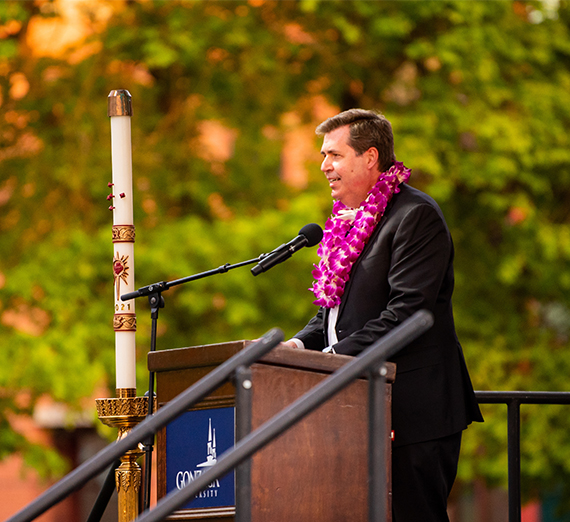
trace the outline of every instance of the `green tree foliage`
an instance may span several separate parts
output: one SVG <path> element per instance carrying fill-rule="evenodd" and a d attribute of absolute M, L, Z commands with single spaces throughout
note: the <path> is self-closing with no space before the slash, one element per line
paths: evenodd
<path fill-rule="evenodd" d="M 568 131 L 570 120 L 570 11 L 568 2 L 459 2 L 274 1 L 224 2 L 179 1 L 101 2 L 81 4 L 88 23 L 84 39 L 58 56 L 38 53 L 30 37 L 39 21 L 61 16 L 60 3 L 3 2 L 0 6 L 0 179 L 2 282 L 0 308 L 2 336 L 0 387 L 5 419 L 19 411 L 18 395 L 25 389 L 33 400 L 44 393 L 76 406 L 101 383 L 114 384 L 110 215 L 106 198 L 110 176 L 110 135 L 105 100 L 111 89 L 127 88 L 133 96 L 133 149 L 137 285 L 174 279 L 258 256 L 290 238 L 307 222 L 324 222 L 332 204 L 318 168 L 318 141 L 306 132 L 327 116 L 327 106 L 380 108 L 394 124 L 397 158 L 413 169 L 410 183 L 432 194 L 442 206 L 455 239 L 457 288 L 454 302 L 458 330 L 476 389 L 565 390 L 570 363 L 566 351 L 570 329 L 570 152 Z M 292 336 L 314 312 L 309 288 L 315 252 L 308 249 L 269 272 L 253 279 L 247 267 L 178 287 L 165 294 L 166 306 L 159 316 L 159 349 L 257 336 L 276 325 Z M 523 483 L 531 489 L 570 475 L 566 434 L 570 427 L 563 407 L 525 407 L 523 411 Z M 498 484 L 506 483 L 506 426 L 504 408 L 487 407 L 486 422 L 467 431 L 459 478 L 468 481 L 477 476 Z M 146 388 L 145 366 L 150 324 L 146 302 L 138 301 L 139 394 Z M 289 183 L 285 163 L 292 158 L 307 169 L 304 184 Z M 0 430 L 8 452 L 23 446 L 5 421 Z M 294 135 L 306 136 L 308 149 L 286 148 Z M 208 131 L 215 144 L 203 142 Z"/>

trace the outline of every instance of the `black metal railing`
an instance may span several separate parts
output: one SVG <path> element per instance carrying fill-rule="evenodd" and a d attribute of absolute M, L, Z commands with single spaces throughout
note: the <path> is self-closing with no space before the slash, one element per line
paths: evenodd
<path fill-rule="evenodd" d="M 507 404 L 508 426 L 508 498 L 509 522 L 521 522 L 521 470 L 520 447 L 520 404 L 570 404 L 570 392 L 552 392 L 506 391 L 475 391 L 479 404 Z"/>
<path fill-rule="evenodd" d="M 221 477 L 240 464 L 344 388 L 362 375 L 368 373 L 370 383 L 369 387 L 371 400 L 369 404 L 370 427 L 369 432 L 369 488 L 374 492 L 386 490 L 386 459 L 382 434 L 384 429 L 385 395 L 385 371 L 383 362 L 433 325 L 433 317 L 428 311 L 419 311 L 403 323 L 332 374 L 253 432 L 247 435 L 231 449 L 222 454 L 217 463 L 181 490 L 174 490 L 158 502 L 155 508 L 142 514 L 136 521 L 141 522 L 159 522 L 189 501 L 210 484 Z M 369 494 L 369 522 L 386 522 L 386 495 Z M 236 516 L 240 515 L 236 509 Z"/>
<path fill-rule="evenodd" d="M 250 508 L 251 486 L 247 461 L 251 456 L 359 377 L 369 375 L 369 442 L 371 450 L 369 456 L 369 491 L 386 491 L 386 458 L 383 439 L 385 403 L 385 361 L 433 325 L 433 317 L 428 311 L 419 311 L 392 331 L 335 372 L 253 432 L 249 434 L 251 394 L 240 392 L 240 386 L 236 386 L 236 445 L 221 455 L 217 463 L 184 488 L 170 493 L 158 502 L 154 509 L 144 512 L 137 520 L 141 522 L 157 522 L 164 519 L 214 481 L 234 468 L 240 473 L 236 488 L 236 520 L 246 522 Z M 237 384 L 248 379 L 248 368 L 283 340 L 282 331 L 272 330 L 261 339 L 236 354 L 138 425 L 124 438 L 110 445 L 81 465 L 6 522 L 30 522 L 107 468 L 112 462 L 147 439 L 234 376 Z M 384 522 L 386 514 L 386 499 L 385 495 L 369 494 L 369 522 Z"/>

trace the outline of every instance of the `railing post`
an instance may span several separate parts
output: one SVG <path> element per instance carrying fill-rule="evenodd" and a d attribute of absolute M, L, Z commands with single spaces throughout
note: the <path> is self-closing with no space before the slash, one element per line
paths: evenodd
<path fill-rule="evenodd" d="M 521 402 L 516 399 L 511 399 L 507 401 L 508 411 L 508 491 L 509 513 L 509 522 L 521 522 L 521 493 L 520 488 L 521 484 L 520 473 L 520 406 Z"/>
<path fill-rule="evenodd" d="M 236 400 L 236 443 L 251 433 L 252 419 L 252 373 L 249 367 L 241 366 L 236 369 L 235 376 Z M 251 458 L 248 458 L 236 467 L 236 507 L 235 522 L 250 522 L 251 518 Z"/>
<path fill-rule="evenodd" d="M 385 407 L 386 395 L 386 377 L 387 371 L 383 361 L 380 365 L 376 365 L 369 373 L 369 458 L 369 486 L 368 497 L 369 513 L 368 518 L 369 522 L 385 522 L 387 506 L 386 453 Z"/>

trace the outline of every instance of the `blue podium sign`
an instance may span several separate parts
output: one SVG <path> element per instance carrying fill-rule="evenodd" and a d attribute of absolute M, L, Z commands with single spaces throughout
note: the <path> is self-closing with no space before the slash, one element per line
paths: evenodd
<path fill-rule="evenodd" d="M 166 489 L 167 493 L 175 489 L 181 489 L 193 481 L 201 474 L 216 463 L 218 456 L 234 445 L 235 435 L 235 415 L 234 408 L 228 407 L 186 412 L 169 424 L 166 428 Z M 232 471 L 220 479 L 213 482 L 190 502 L 182 509 L 205 508 L 215 508 L 229 506 L 235 506 L 235 473 Z"/>

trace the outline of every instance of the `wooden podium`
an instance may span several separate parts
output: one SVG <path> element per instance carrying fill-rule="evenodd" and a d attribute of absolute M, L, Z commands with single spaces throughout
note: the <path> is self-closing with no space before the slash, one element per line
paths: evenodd
<path fill-rule="evenodd" d="M 368 381 L 363 378 L 354 382 L 252 457 L 252 522 L 346 522 L 367 522 L 368 512 Z M 252 426 L 254 430 L 353 358 L 278 346 L 252 367 Z M 181 419 L 176 431 L 171 425 L 160 431 L 157 440 L 157 456 L 158 498 L 165 496 L 178 482 L 191 478 L 192 471 L 178 471 L 176 475 L 168 467 L 182 466 L 179 462 L 190 444 L 185 438 L 197 432 L 205 461 L 197 466 L 205 466 L 216 457 L 212 447 L 224 434 L 212 428 L 212 414 L 232 411 L 235 406 L 235 388 L 228 382 L 187 413 L 188 419 Z M 149 370 L 156 373 L 159 408 L 247 345 L 248 340 L 227 343 L 151 352 L 148 360 Z M 168 520 L 183 520 L 234 521 L 235 502 L 231 505 L 208 507 L 188 507 L 173 514 Z M 386 445 L 390 456 L 391 412 L 391 385 L 395 376 L 395 364 L 387 363 Z M 391 520 L 391 471 L 389 458 L 387 465 L 388 501 L 387 520 Z M 208 427 L 199 427 L 199 414 L 210 418 Z M 209 494 L 217 493 L 217 485 L 213 484 Z"/>

